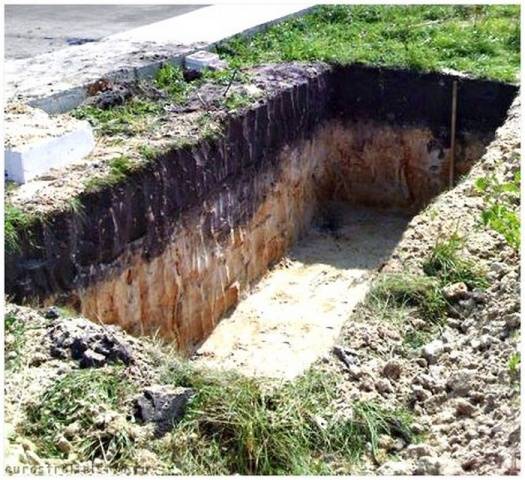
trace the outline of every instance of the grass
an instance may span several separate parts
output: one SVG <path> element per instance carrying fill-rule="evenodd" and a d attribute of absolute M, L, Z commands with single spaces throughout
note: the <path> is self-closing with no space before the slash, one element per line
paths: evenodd
<path fill-rule="evenodd" d="M 271 62 L 306 61 L 325 61 L 345 64 L 357 62 L 427 71 L 454 69 L 479 77 L 516 82 L 520 64 L 520 7 L 511 5 L 392 6 L 376 5 L 334 5 L 317 7 L 312 13 L 279 24 L 248 39 L 237 37 L 217 47 L 218 53 L 229 62 L 231 67 L 242 67 Z"/>
<path fill-rule="evenodd" d="M 13 314 L 6 314 L 4 317 L 4 327 L 5 335 L 12 337 L 12 342 L 5 344 L 5 365 L 7 370 L 18 370 L 21 366 L 21 353 L 26 341 L 25 332 L 26 334 L 26 325 Z"/>
<path fill-rule="evenodd" d="M 148 120 L 162 112 L 162 106 L 160 103 L 138 98 L 134 98 L 123 105 L 117 106 L 107 109 L 103 109 L 93 106 L 88 105 L 79 107 L 71 112 L 74 117 L 87 120 L 92 124 L 98 134 L 104 136 L 111 136 L 118 135 L 131 136 L 146 131 Z"/>
<path fill-rule="evenodd" d="M 436 279 L 425 276 L 414 275 L 405 273 L 389 274 L 380 276 L 373 286 L 368 297 L 372 302 L 395 306 L 397 308 L 414 307 L 424 320 L 435 323 L 440 323 L 443 319 L 445 315 L 447 307 L 447 303 L 442 294 L 439 282 Z"/>
<path fill-rule="evenodd" d="M 132 171 L 133 171 L 137 168 L 137 164 L 127 156 L 123 155 L 116 157 L 109 162 L 109 168 L 110 170 L 108 174 L 102 177 L 91 177 L 86 183 L 86 190 L 91 191 L 99 189 L 108 186 L 116 184 L 126 179 Z"/>
<path fill-rule="evenodd" d="M 519 252 L 520 246 L 520 219 L 519 215 L 521 174 L 518 170 L 510 182 L 501 182 L 493 175 L 478 178 L 475 184 L 475 188 L 484 198 L 486 205 L 481 214 L 481 220 L 484 225 L 503 235 L 508 244 L 515 250 Z"/>
<path fill-rule="evenodd" d="M 79 434 L 71 440 L 74 452 L 78 454 L 80 460 L 100 458 L 104 458 L 109 466 L 118 467 L 126 463 L 133 454 L 133 439 L 123 423 L 121 428 L 101 428 L 97 422 L 97 412 L 112 411 L 122 407 L 123 400 L 132 390 L 132 386 L 123 376 L 121 367 L 114 369 L 97 369 L 75 370 L 65 375 L 54 383 L 27 411 L 28 421 L 25 425 L 25 433 L 34 440 L 40 455 L 46 458 L 62 458 L 66 455 L 57 447 L 57 437 L 63 434 L 64 429 L 76 422 L 79 427 Z"/>
<path fill-rule="evenodd" d="M 35 219 L 32 215 L 27 214 L 18 208 L 7 203 L 5 203 L 4 214 L 4 226 L 5 246 L 7 254 L 20 251 L 20 233 L 23 231 L 28 229 L 33 223 Z"/>
<path fill-rule="evenodd" d="M 166 64 L 157 71 L 155 77 L 155 85 L 166 92 L 174 102 L 180 104 L 185 102 L 189 93 L 193 87 L 185 81 L 182 69 L 180 66 L 175 66 L 171 64 Z"/>
<path fill-rule="evenodd" d="M 465 283 L 470 289 L 481 288 L 487 288 L 488 282 L 483 271 L 471 260 L 461 257 L 461 251 L 465 242 L 457 233 L 453 233 L 448 239 L 444 240 L 438 239 L 432 250 L 430 257 L 424 262 L 423 267 L 425 274 L 439 279 L 440 283 L 444 286 L 450 284 L 461 282 Z"/>
<path fill-rule="evenodd" d="M 375 452 L 379 435 L 400 428 L 410 436 L 409 417 L 403 412 L 387 410 L 374 403 L 358 402 L 352 405 L 352 416 L 339 418 L 335 414 L 334 400 L 340 397 L 336 387 L 343 379 L 312 369 L 296 380 L 271 388 L 264 383 L 229 372 L 209 372 L 177 367 L 165 375 L 164 379 L 173 384 L 191 387 L 197 391 L 197 397 L 190 405 L 182 422 L 175 427 L 170 448 L 170 461 L 185 474 L 322 474 L 333 473 L 335 466 L 343 467 L 347 472 L 357 462 L 369 443 Z"/>
<path fill-rule="evenodd" d="M 516 351 L 511 354 L 508 361 L 508 367 L 509 373 L 513 379 L 518 379 L 519 377 L 519 373 L 521 361 L 521 356 L 519 351 Z"/>

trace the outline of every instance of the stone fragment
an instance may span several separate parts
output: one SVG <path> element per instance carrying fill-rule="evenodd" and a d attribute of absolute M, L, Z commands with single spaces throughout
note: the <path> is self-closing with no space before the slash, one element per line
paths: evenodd
<path fill-rule="evenodd" d="M 456 415 L 460 416 L 464 416 L 468 417 L 472 416 L 476 409 L 475 406 L 466 400 L 462 399 L 458 399 L 456 403 Z"/>
<path fill-rule="evenodd" d="M 440 340 L 435 340 L 422 347 L 421 352 L 421 356 L 426 359 L 429 364 L 437 363 L 436 362 L 439 356 L 443 353 L 444 349 L 444 343 Z"/>
<path fill-rule="evenodd" d="M 156 424 L 155 435 L 159 438 L 172 429 L 174 425 L 183 415 L 187 404 L 194 394 L 193 389 L 181 387 L 173 388 L 168 386 L 158 385 L 154 385 L 144 389 L 143 393 L 135 400 L 135 417 L 140 421 L 145 423 L 152 422 Z"/>
<path fill-rule="evenodd" d="M 457 283 L 449 284 L 443 288 L 443 294 L 446 299 L 452 301 L 456 301 L 462 299 L 466 299 L 468 295 L 468 289 L 467 285 L 463 282 L 459 282 Z"/>
<path fill-rule="evenodd" d="M 71 444 L 64 436 L 60 435 L 57 439 L 56 441 L 56 445 L 59 450 L 63 453 L 67 454 L 72 450 L 72 446 Z"/>
<path fill-rule="evenodd" d="M 457 396 L 467 396 L 473 388 L 473 374 L 468 370 L 464 369 L 456 372 L 449 376 L 446 382 L 446 386 L 448 391 Z"/>
<path fill-rule="evenodd" d="M 199 72 L 205 69 L 216 70 L 224 70 L 227 66 L 227 62 L 220 59 L 219 55 L 205 50 L 200 50 L 190 55 L 186 56 L 184 61 L 186 69 L 197 71 Z"/>
<path fill-rule="evenodd" d="M 88 350 L 84 351 L 80 360 L 79 365 L 82 368 L 101 367 L 106 364 L 106 358 L 105 356 L 94 351 L 90 349 L 86 349 Z"/>
<path fill-rule="evenodd" d="M 411 463 L 403 461 L 388 461 L 383 464 L 378 468 L 377 473 L 379 475 L 411 475 L 413 471 L 413 467 Z"/>
<path fill-rule="evenodd" d="M 383 370 L 383 375 L 390 379 L 395 380 L 399 379 L 402 369 L 400 362 L 396 360 L 392 359 L 393 360 L 390 360 L 384 365 Z"/>

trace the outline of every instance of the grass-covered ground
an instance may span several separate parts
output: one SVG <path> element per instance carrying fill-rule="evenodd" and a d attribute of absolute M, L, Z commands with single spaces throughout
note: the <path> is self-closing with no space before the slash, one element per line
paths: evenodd
<path fill-rule="evenodd" d="M 234 66 L 240 67 L 268 62 L 305 61 L 322 61 L 344 63 L 360 62 L 369 64 L 400 67 L 428 71 L 452 69 L 480 77 L 512 82 L 516 81 L 520 63 L 520 7 L 516 5 L 497 5 L 401 6 L 340 5 L 320 7 L 308 15 L 279 24 L 249 39 L 236 38 L 218 48 L 218 52 Z"/>

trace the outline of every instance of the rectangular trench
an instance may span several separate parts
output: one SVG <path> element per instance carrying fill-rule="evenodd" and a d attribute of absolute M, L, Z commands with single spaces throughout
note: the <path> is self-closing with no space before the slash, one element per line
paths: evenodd
<path fill-rule="evenodd" d="M 338 261 L 344 271 L 358 270 L 359 259 L 368 258 L 361 270 L 370 272 L 395 245 L 408 218 L 448 186 L 452 83 L 458 81 L 457 141 L 455 155 L 456 180 L 469 171 L 493 137 L 518 89 L 511 85 L 449 76 L 355 66 L 326 68 L 313 75 L 300 74 L 303 67 L 293 66 L 298 73 L 295 80 L 269 98 L 228 120 L 223 138 L 173 150 L 164 154 L 123 183 L 80 197 L 88 218 L 69 212 L 60 212 L 21 235 L 21 250 L 6 257 L 6 290 L 17 302 L 62 303 L 72 306 L 92 320 L 118 324 L 136 335 L 158 334 L 177 343 L 180 350 L 205 356 L 215 341 L 236 348 L 230 334 L 218 332 L 203 344 L 224 316 L 230 313 L 246 292 L 302 238 L 308 239 L 292 249 L 292 259 L 327 266 L 328 276 Z M 305 252 L 324 236 L 332 221 L 341 222 L 337 246 L 345 252 L 355 246 L 357 253 L 313 260 Z M 357 300 L 366 289 L 366 275 L 352 280 L 352 273 L 340 284 L 342 296 L 346 287 L 356 289 L 350 297 Z M 332 317 L 320 311 L 315 313 L 323 329 Z M 291 322 L 283 306 L 278 322 Z M 345 315 L 347 307 L 331 306 L 340 317 Z M 335 242 L 332 233 L 325 240 Z"/>

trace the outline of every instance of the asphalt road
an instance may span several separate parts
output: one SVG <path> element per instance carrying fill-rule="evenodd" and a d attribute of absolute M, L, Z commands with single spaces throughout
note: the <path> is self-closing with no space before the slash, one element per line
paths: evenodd
<path fill-rule="evenodd" d="M 5 59 L 17 59 L 26 58 L 60 49 L 72 45 L 98 40 L 103 37 L 128 30 L 171 17 L 180 15 L 204 6 L 205 5 L 5 5 Z"/>

